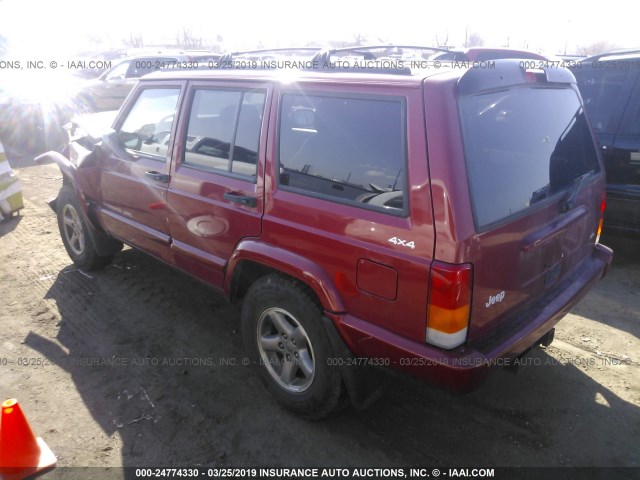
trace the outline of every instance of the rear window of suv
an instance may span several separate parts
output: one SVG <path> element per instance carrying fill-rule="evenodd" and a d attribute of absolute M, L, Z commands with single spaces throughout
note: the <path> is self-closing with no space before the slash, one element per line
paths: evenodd
<path fill-rule="evenodd" d="M 487 230 L 492 225 L 524 212 L 557 193 L 569 189 L 579 177 L 587 173 L 600 171 L 596 148 L 576 91 L 568 88 L 515 87 L 510 89 L 463 97 L 460 100 L 460 112 L 469 184 L 475 222 L 477 231 Z"/>

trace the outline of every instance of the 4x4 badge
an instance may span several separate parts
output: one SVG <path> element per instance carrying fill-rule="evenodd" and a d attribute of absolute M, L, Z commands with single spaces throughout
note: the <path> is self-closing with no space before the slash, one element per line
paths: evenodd
<path fill-rule="evenodd" d="M 398 245 L 408 247 L 412 249 L 415 249 L 415 243 L 412 241 L 407 242 L 406 240 L 403 240 L 396 237 L 392 237 L 387 241 L 396 245 Z"/>

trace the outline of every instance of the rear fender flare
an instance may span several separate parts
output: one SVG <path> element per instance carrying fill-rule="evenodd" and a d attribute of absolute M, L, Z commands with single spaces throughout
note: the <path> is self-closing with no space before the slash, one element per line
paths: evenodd
<path fill-rule="evenodd" d="M 257 240 L 243 240 L 236 249 L 227 267 L 224 286 L 227 297 L 232 293 L 235 268 L 243 261 L 251 261 L 295 278 L 313 290 L 325 311 L 323 317 L 323 326 L 337 358 L 344 360 L 344 364 L 339 367 L 347 393 L 352 404 L 356 409 L 361 410 L 372 404 L 382 393 L 383 387 L 377 374 L 371 367 L 358 365 L 352 361 L 355 357 L 339 333 L 336 323 L 340 317 L 339 312 L 344 312 L 345 308 L 338 290 L 328 274 L 317 264 L 307 258 L 272 245 L 262 243 Z"/>
<path fill-rule="evenodd" d="M 234 270 L 243 261 L 247 260 L 259 264 L 295 278 L 309 287 L 316 295 L 325 311 L 332 312 L 342 312 L 346 310 L 338 290 L 327 273 L 317 264 L 306 258 L 292 252 L 255 240 L 243 240 L 238 244 L 227 265 L 224 283 L 225 294 L 229 299 L 233 288 Z"/>

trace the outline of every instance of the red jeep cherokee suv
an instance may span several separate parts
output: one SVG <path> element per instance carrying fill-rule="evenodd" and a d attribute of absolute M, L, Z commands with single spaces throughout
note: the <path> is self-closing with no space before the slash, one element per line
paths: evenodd
<path fill-rule="evenodd" d="M 377 390 L 366 367 L 373 365 L 393 367 L 460 392 L 477 387 L 493 365 L 503 365 L 553 338 L 553 327 L 607 271 L 613 251 L 598 243 L 605 201 L 605 175 L 572 73 L 562 68 L 528 70 L 517 60 L 497 60 L 481 68 L 438 68 L 411 72 L 405 65 L 359 68 L 353 57 L 346 68 L 331 60 L 333 52 L 323 52 L 322 63 L 307 61 L 308 71 L 225 70 L 156 73 L 141 79 L 117 115 L 111 131 L 96 140 L 77 129 L 65 155 L 49 153 L 60 165 L 65 183 L 54 204 L 64 245 L 75 264 L 87 270 L 107 264 L 125 242 L 218 288 L 239 305 L 245 346 L 268 390 L 286 407 L 312 418 L 324 417 L 349 397 L 356 406 L 365 406 Z"/>

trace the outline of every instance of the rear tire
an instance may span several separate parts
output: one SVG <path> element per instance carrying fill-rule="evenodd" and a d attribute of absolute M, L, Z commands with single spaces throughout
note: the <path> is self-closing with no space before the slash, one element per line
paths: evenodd
<path fill-rule="evenodd" d="M 68 254 L 75 265 L 82 269 L 90 271 L 101 268 L 109 264 L 113 260 L 113 255 L 103 256 L 98 255 L 91 237 L 80 206 L 73 190 L 70 186 L 66 185 L 60 191 L 57 200 L 56 205 L 58 224 L 63 243 Z"/>
<path fill-rule="evenodd" d="M 322 309 L 312 292 L 301 283 L 277 274 L 271 274 L 255 282 L 249 290 L 244 300 L 241 316 L 244 345 L 262 382 L 277 401 L 290 410 L 307 418 L 315 420 L 324 418 L 343 407 L 342 380 L 338 367 L 330 363 L 335 356 L 322 322 Z"/>

